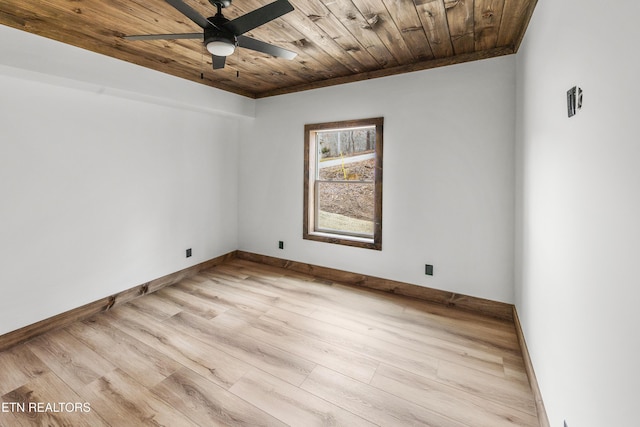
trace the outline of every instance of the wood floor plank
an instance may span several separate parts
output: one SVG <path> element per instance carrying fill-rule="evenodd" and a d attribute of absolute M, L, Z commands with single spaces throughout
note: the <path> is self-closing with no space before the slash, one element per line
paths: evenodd
<path fill-rule="evenodd" d="M 515 352 L 520 351 L 517 341 L 513 323 L 506 321 L 461 310 L 454 310 L 438 305 L 431 305 L 422 301 L 409 299 L 405 310 L 399 320 L 429 327 L 434 327 L 446 331 L 464 336 L 470 340 L 474 340 L 507 350 Z"/>
<path fill-rule="evenodd" d="M 178 332 L 188 334 L 235 357 L 255 367 L 259 368 L 295 385 L 299 385 L 315 367 L 314 363 L 285 351 L 279 349 L 267 343 L 260 342 L 251 338 L 217 326 L 210 321 L 182 312 L 162 323 L 173 328 Z"/>
<path fill-rule="evenodd" d="M 230 292 L 224 292 L 219 289 L 214 289 L 215 282 L 211 281 L 209 278 L 204 281 L 200 282 L 193 280 L 184 281 L 174 285 L 179 289 L 183 290 L 204 300 L 211 301 L 217 305 L 223 306 L 227 309 L 234 308 L 244 311 L 251 316 L 257 316 L 262 314 L 272 308 L 268 305 L 262 304 L 244 296 Z"/>
<path fill-rule="evenodd" d="M 179 307 L 183 310 L 207 319 L 211 319 L 227 310 L 227 307 L 223 306 L 215 306 L 212 302 L 203 300 L 180 290 L 175 287 L 166 287 L 155 293 L 156 295 L 162 298 L 167 302 L 171 303 Z"/>
<path fill-rule="evenodd" d="M 513 381 L 518 381 L 527 386 L 529 385 L 529 380 L 527 374 L 525 365 L 522 356 L 518 354 L 515 354 L 504 357 L 504 361 L 505 377 Z"/>
<path fill-rule="evenodd" d="M 129 426 L 301 425 L 310 426 L 358 425 L 465 427 L 537 427 L 535 404 L 514 323 L 414 299 L 342 284 L 295 271 L 239 259 L 233 259 L 154 292 L 58 330 L 52 330 L 31 341 L 0 352 L 0 402 L 32 399 L 58 401 L 72 399 L 91 404 L 91 417 L 57 413 L 28 415 L 0 411 L 0 426 L 66 425 Z"/>
<path fill-rule="evenodd" d="M 313 303 L 319 306 L 352 308 L 356 304 L 361 311 L 375 313 L 401 313 L 405 307 L 402 299 L 388 293 L 359 288 L 328 281 L 315 279 L 308 276 L 304 279 L 285 276 L 274 281 L 267 278 L 265 280 L 250 276 L 246 280 L 266 284 L 282 290 L 288 290 L 290 297 Z"/>
<path fill-rule="evenodd" d="M 301 386 L 301 388 L 349 411 L 369 421 L 382 426 L 419 426 L 458 427 L 470 427 L 451 419 L 440 415 L 420 406 L 367 384 L 362 383 L 318 365 Z"/>
<path fill-rule="evenodd" d="M 501 357 L 504 351 L 489 344 L 479 342 L 477 335 L 470 339 L 457 333 L 445 330 L 440 330 L 432 325 L 425 326 L 412 324 L 407 324 L 407 319 L 403 319 L 401 315 L 387 316 L 376 313 L 375 315 L 368 314 L 362 310 L 354 311 L 351 305 L 344 307 L 333 304 L 325 304 L 326 301 L 314 299 L 314 297 L 322 298 L 314 290 L 306 287 L 301 287 L 299 282 L 290 286 L 286 286 L 286 278 L 277 281 L 272 284 L 267 281 L 257 280 L 250 276 L 244 282 L 228 283 L 231 287 L 243 289 L 250 288 L 252 292 L 259 292 L 274 297 L 281 297 L 273 305 L 278 308 L 283 308 L 304 315 L 344 326 L 352 320 L 348 328 L 357 331 L 370 331 L 375 333 L 377 329 L 381 329 L 380 333 L 387 331 L 395 335 L 410 335 L 410 339 L 420 338 L 432 341 L 432 338 L 455 344 L 466 353 L 475 353 L 480 357 L 490 362 L 501 362 Z M 283 306 L 281 301 L 296 300 L 299 309 L 290 309 Z"/>
<path fill-rule="evenodd" d="M 473 369 L 450 363 L 446 361 L 441 361 L 438 368 L 438 372 L 437 376 L 438 380 L 457 388 L 467 391 L 488 400 L 516 409 L 534 416 L 536 415 L 535 403 L 530 388 L 526 385 L 521 383 L 495 377 Z"/>
<path fill-rule="evenodd" d="M 291 270 L 284 269 L 265 264 L 257 263 L 239 258 L 235 258 L 227 263 L 227 265 L 236 267 L 242 271 L 248 271 L 248 275 L 253 276 L 258 276 L 266 279 L 275 280 L 284 277 L 288 277 L 305 281 L 314 279 L 311 276 Z"/>
<path fill-rule="evenodd" d="M 341 310 L 333 306 L 329 309 L 322 306 L 316 310 L 311 309 L 319 306 L 314 302 L 299 303 L 300 308 L 305 303 L 309 305 L 306 310 L 301 309 L 289 310 L 302 314 L 372 336 L 379 338 L 393 344 L 424 352 L 432 356 L 456 360 L 460 364 L 473 367 L 496 375 L 505 376 L 503 361 L 504 350 L 484 343 L 478 343 L 477 337 L 471 339 L 445 331 L 436 331 L 436 333 L 428 333 L 434 328 L 407 328 L 407 322 L 385 317 L 382 313 L 374 316 L 358 311 Z M 275 307 L 283 308 L 280 301 L 293 299 L 287 293 L 287 288 L 283 286 L 283 279 L 278 280 L 278 284 L 273 286 L 278 288 L 275 294 L 273 289 L 265 290 L 269 285 L 256 280 L 249 276 L 246 281 L 229 283 L 229 286 L 242 290 L 246 287 L 253 286 L 253 292 L 261 292 L 273 298 Z M 313 291 L 304 290 L 304 295 L 307 300 L 314 296 Z M 279 292 L 280 299 L 274 301 Z M 294 292 L 293 300 L 297 296 Z"/>
<path fill-rule="evenodd" d="M 16 411 L 12 414 L 22 425 L 43 426 L 61 426 L 98 427 L 107 425 L 97 412 L 92 409 L 90 403 L 86 401 L 68 386 L 51 371 L 30 381 L 26 384 L 2 396 L 3 402 L 15 402 L 25 405 L 26 412 Z"/>
<path fill-rule="evenodd" d="M 424 377 L 386 365 L 382 364 L 371 381 L 372 386 L 417 404 L 440 414 L 446 414 L 450 417 L 468 426 L 481 427 L 534 427 L 538 424 L 536 417 L 512 408 L 490 401 L 478 396 Z"/>
<path fill-rule="evenodd" d="M 317 309 L 317 306 L 311 302 L 296 298 L 291 296 L 287 289 L 281 288 L 282 283 L 262 283 L 260 279 L 249 277 L 242 281 L 224 283 L 228 288 L 232 288 L 235 292 L 239 292 L 243 293 L 247 296 L 252 297 L 260 301 L 264 301 L 264 298 L 268 298 L 270 306 L 279 308 L 305 315 L 311 313 Z"/>
<path fill-rule="evenodd" d="M 35 339 L 25 345 L 59 377 L 74 389 L 81 388 L 102 376 L 114 370 L 115 366 L 64 330 L 57 330 Z"/>
<path fill-rule="evenodd" d="M 438 365 L 438 359 L 416 351 L 404 348 L 400 352 L 384 341 L 357 333 L 307 317 L 277 309 L 273 309 L 260 318 L 286 329 L 290 329 L 318 340 L 324 341 L 336 346 L 344 348 L 381 362 L 386 362 L 405 370 L 421 372 L 424 376 L 435 375 Z"/>
<path fill-rule="evenodd" d="M 104 358 L 145 386 L 151 387 L 182 367 L 179 363 L 169 358 L 150 346 L 113 327 L 108 318 L 98 315 L 89 320 L 78 323 L 65 328 L 76 338 L 98 353 Z"/>
<path fill-rule="evenodd" d="M 450 344 L 450 338 L 457 335 L 444 332 L 438 338 L 432 335 L 426 347 L 424 340 L 416 341 L 415 337 L 424 337 L 424 331 L 430 330 L 426 327 L 408 340 L 403 340 L 399 337 L 407 332 L 406 323 L 398 321 L 397 326 L 390 331 L 386 328 L 372 328 L 368 322 L 360 322 L 362 329 L 369 334 L 396 344 L 402 345 L 437 356 L 458 358 L 461 364 L 473 366 L 477 369 L 483 369 L 488 372 L 498 375 L 504 375 L 504 369 L 502 363 L 502 350 L 487 346 L 480 348 L 468 348 L 477 341 L 477 337 L 471 340 L 460 337 L 456 338 L 464 341 L 459 344 Z M 298 310 L 289 310 L 323 320 L 331 319 L 333 323 L 344 322 L 343 318 L 336 316 L 336 311 L 341 311 L 334 304 L 324 305 L 325 301 L 313 301 L 314 297 L 321 297 L 307 289 L 293 291 L 293 294 L 287 295 L 287 286 L 282 287 L 286 279 L 280 279 L 277 284 L 272 285 L 281 292 L 281 296 L 287 296 L 289 300 L 297 297 L 296 293 L 303 293 L 306 304 L 320 308 L 314 312 L 309 307 L 306 311 Z M 237 282 L 229 283 L 229 286 L 243 290 L 250 285 L 257 286 L 261 293 L 274 297 L 274 293 L 263 289 L 269 285 L 249 276 L 244 282 Z M 360 320 L 366 317 L 370 319 L 374 317 L 385 319 L 384 315 L 377 313 L 375 317 L 361 311 L 356 314 L 351 311 L 344 310 L 353 314 L 354 318 Z M 282 308 L 281 299 L 272 304 L 276 307 Z M 319 313 L 324 311 L 325 317 L 319 317 Z M 446 341 L 441 336 L 447 336 Z"/>
<path fill-rule="evenodd" d="M 276 285 L 288 290 L 292 293 L 291 297 L 298 298 L 321 307 L 337 307 L 349 310 L 356 306 L 364 313 L 379 314 L 401 314 L 405 308 L 404 300 L 383 292 L 370 290 L 323 280 L 309 280 L 302 282 L 305 286 L 301 286 L 301 281 L 285 277 L 278 280 Z"/>
<path fill-rule="evenodd" d="M 417 321 L 413 315 L 394 315 L 390 316 L 370 315 L 352 310 L 340 310 L 334 307 L 326 308 L 320 308 L 311 316 L 320 320 L 327 321 L 336 317 L 355 330 L 369 330 L 371 327 L 403 336 L 410 340 L 422 338 L 424 341 L 441 340 L 448 344 L 457 345 L 466 349 L 476 350 L 480 353 L 486 353 L 484 357 L 495 361 L 509 351 L 490 342 L 483 341 L 484 337 L 476 333 L 475 326 L 472 321 L 460 320 L 454 325 L 447 327 L 437 314 L 429 316 L 428 312 L 433 306 L 427 304 L 422 318 Z"/>
<path fill-rule="evenodd" d="M 0 427 L 30 427 L 31 423 L 27 420 L 19 418 L 17 417 L 20 415 L 15 413 L 20 410 L 14 408 L 12 403 L 6 402 L 9 406 L 4 412 L 0 412 Z"/>
<path fill-rule="evenodd" d="M 257 369 L 252 369 L 229 390 L 249 403 L 250 403 L 275 417 L 290 426 L 321 427 L 328 426 L 373 427 L 374 424 L 323 399 Z"/>
<path fill-rule="evenodd" d="M 164 320 L 184 310 L 178 305 L 169 302 L 154 293 L 149 295 L 144 298 L 138 298 L 126 303 L 138 310 L 139 312 L 148 314 L 153 317 L 159 320 Z"/>
<path fill-rule="evenodd" d="M 136 381 L 119 368 L 96 380 L 82 389 L 82 396 L 91 403 L 92 410 L 101 416 L 111 426 L 174 426 L 195 427 L 199 425 L 192 422 L 184 413 L 180 412 L 155 395 L 146 387 Z"/>
<path fill-rule="evenodd" d="M 201 377 L 189 369 L 185 368 L 170 376 L 152 389 L 153 392 L 196 423 L 201 426 L 227 426 L 266 427 L 271 426 L 284 427 L 285 424 L 233 394 Z"/>
<path fill-rule="evenodd" d="M 223 268 L 217 268 L 214 270 L 208 270 L 203 272 L 203 276 L 211 280 L 221 281 L 225 282 L 232 281 L 241 281 L 247 278 L 248 276 L 237 270 L 235 271 L 231 269 L 227 269 Z"/>
<path fill-rule="evenodd" d="M 289 329 L 274 327 L 273 323 L 258 319 L 251 322 L 247 322 L 242 327 L 237 329 L 240 333 L 258 341 L 268 343 L 278 348 L 310 361 L 324 366 L 364 382 L 369 382 L 373 376 L 379 364 L 378 361 L 363 355 L 299 333 Z M 231 327 L 236 324 L 238 319 L 233 320 L 233 312 L 229 312 L 216 318 L 215 323 L 222 327 Z"/>
<path fill-rule="evenodd" d="M 151 346 L 182 365 L 191 369 L 215 384 L 227 389 L 237 381 L 252 367 L 248 364 L 218 349 L 194 338 L 187 334 L 178 334 L 155 320 L 137 312 L 134 308 L 124 305 L 109 313 L 109 317 L 115 320 L 113 325 L 144 343 Z"/>
<path fill-rule="evenodd" d="M 50 370 L 26 345 L 22 344 L 0 353 L 0 396 L 19 387 L 39 376 L 50 371 Z"/>
<path fill-rule="evenodd" d="M 472 367 L 497 376 L 504 376 L 504 364 L 503 359 L 499 353 L 477 349 L 455 343 L 448 339 L 413 333 L 406 328 L 386 326 L 363 316 L 347 315 L 334 311 L 322 310 L 315 310 L 309 317 L 378 339 L 398 347 L 414 350 L 439 359 L 443 359 L 466 366 Z"/>

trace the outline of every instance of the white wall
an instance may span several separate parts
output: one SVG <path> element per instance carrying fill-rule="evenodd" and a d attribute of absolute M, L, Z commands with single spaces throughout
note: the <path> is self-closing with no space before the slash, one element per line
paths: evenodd
<path fill-rule="evenodd" d="M 507 302 L 513 299 L 514 146 L 515 126 L 515 57 L 504 57 L 489 60 L 258 100 L 254 125 L 244 133 L 240 154 L 239 249 L 247 251 L 351 271 Z M 308 123 L 364 118 L 384 116 L 383 251 L 376 251 L 302 240 L 303 182 L 303 126 Z M 434 277 L 424 276 L 424 263 L 434 264 Z M 285 241 L 285 250 L 278 250 L 278 240 Z"/>
<path fill-rule="evenodd" d="M 4 333 L 237 249 L 237 159 L 240 130 L 253 112 L 254 101 L 218 91 L 5 27 L 0 28 L 0 103 L 0 334 Z M 13 43 L 28 47 L 39 62 L 28 56 L 22 58 L 12 54 Z M 185 248 L 193 248 L 193 258 L 185 258 Z M 55 63 L 55 74 L 48 74 L 48 63 Z M 230 99 L 229 113 L 219 114 Z M 93 64 L 80 71 L 76 64 Z M 141 82 L 139 90 L 129 80 Z"/>
<path fill-rule="evenodd" d="M 33 79 L 37 81 L 130 99 L 185 109 L 224 115 L 253 117 L 255 105 L 253 100 L 227 92 L 213 89 L 129 63 L 74 47 L 5 26 L 0 25 L 0 66 L 3 66 L 3 74 L 14 75 L 23 79 Z"/>
<path fill-rule="evenodd" d="M 559 2 L 539 2 L 517 59 L 518 100 L 517 153 L 518 175 L 518 240 L 516 303 L 552 427 L 562 427 L 565 418 L 569 427 L 636 426 L 640 375 L 638 356 L 640 348 L 638 297 L 638 257 L 640 253 L 640 146 L 638 135 L 638 79 L 640 68 L 637 53 L 639 3 L 625 0 L 612 9 L 594 1 L 566 0 Z M 576 84 L 584 89 L 584 108 L 570 120 L 566 112 L 566 91 Z"/>

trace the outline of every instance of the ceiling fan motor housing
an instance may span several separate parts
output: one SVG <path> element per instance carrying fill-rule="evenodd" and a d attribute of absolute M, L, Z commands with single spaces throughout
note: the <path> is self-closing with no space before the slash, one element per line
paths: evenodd
<path fill-rule="evenodd" d="M 214 50 L 210 49 L 210 44 L 219 45 L 226 45 L 230 47 L 226 49 L 222 48 L 227 51 L 223 53 L 218 53 L 219 56 L 226 56 L 234 51 L 238 44 L 237 38 L 233 32 L 226 29 L 223 25 L 230 21 L 219 14 L 206 20 L 214 24 L 204 29 L 204 44 L 212 54 L 216 54 Z"/>
<path fill-rule="evenodd" d="M 213 41 L 221 41 L 229 43 L 237 46 L 237 39 L 235 35 L 230 31 L 213 27 L 209 27 L 204 30 L 204 44 L 206 45 Z M 209 20 L 213 20 L 213 18 L 209 18 Z"/>

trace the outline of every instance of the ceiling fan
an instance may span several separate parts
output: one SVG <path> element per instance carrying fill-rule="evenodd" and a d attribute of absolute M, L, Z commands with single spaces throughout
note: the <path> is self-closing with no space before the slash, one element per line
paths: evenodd
<path fill-rule="evenodd" d="M 123 36 L 128 40 L 160 40 L 183 39 L 201 39 L 212 56 L 213 69 L 222 69 L 225 65 L 226 57 L 232 54 L 236 47 L 242 47 L 286 59 L 293 59 L 297 53 L 242 35 L 249 31 L 294 10 L 293 6 L 286 0 L 277 0 L 233 20 L 229 20 L 223 16 L 222 9 L 230 6 L 233 0 L 208 0 L 213 5 L 217 7 L 217 13 L 214 17 L 205 18 L 181 0 L 164 0 L 203 29 L 202 33 L 161 34 Z"/>

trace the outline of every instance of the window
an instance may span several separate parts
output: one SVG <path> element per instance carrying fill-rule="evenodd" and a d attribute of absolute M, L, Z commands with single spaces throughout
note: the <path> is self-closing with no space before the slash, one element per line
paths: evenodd
<path fill-rule="evenodd" d="M 304 205 L 303 238 L 313 240 L 380 250 L 382 246 L 382 172 L 383 118 L 368 119 L 305 125 Z"/>

